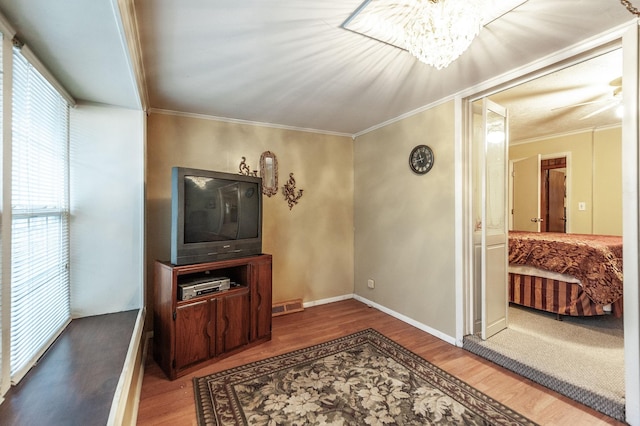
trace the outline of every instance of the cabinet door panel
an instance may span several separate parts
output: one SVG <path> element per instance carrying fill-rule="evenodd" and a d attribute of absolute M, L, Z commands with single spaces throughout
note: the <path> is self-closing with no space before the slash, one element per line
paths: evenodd
<path fill-rule="evenodd" d="M 249 321 L 250 315 L 249 290 L 220 298 L 218 306 L 219 310 L 218 319 L 218 354 L 223 353 L 247 344 L 249 340 Z"/>
<path fill-rule="evenodd" d="M 209 303 L 205 301 L 183 306 L 177 308 L 176 312 L 175 329 L 176 342 L 175 349 L 175 368 L 179 369 L 194 363 L 205 360 L 209 358 L 210 344 L 210 339 L 207 328 L 210 320 L 209 309 Z"/>
<path fill-rule="evenodd" d="M 252 324 L 252 339 L 258 339 L 270 335 L 271 331 L 272 309 L 272 266 L 270 258 L 269 261 L 252 263 L 252 310 L 254 317 L 254 324 Z"/>
<path fill-rule="evenodd" d="M 209 322 L 207 328 L 207 333 L 209 337 L 209 357 L 215 357 L 218 353 L 218 346 L 216 335 L 217 331 L 216 327 L 218 322 L 218 299 L 211 299 L 208 304 L 209 306 Z"/>

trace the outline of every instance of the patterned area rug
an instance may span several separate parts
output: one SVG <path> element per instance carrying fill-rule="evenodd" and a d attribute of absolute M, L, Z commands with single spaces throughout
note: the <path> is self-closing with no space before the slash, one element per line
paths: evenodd
<path fill-rule="evenodd" d="M 245 425 L 249 424 L 272 425 L 350 425 L 359 424 L 382 425 L 387 424 L 410 425 L 534 425 L 531 421 L 433 365 L 372 329 L 368 329 L 336 340 L 231 369 L 200 378 L 194 378 L 197 417 L 199 425 Z"/>

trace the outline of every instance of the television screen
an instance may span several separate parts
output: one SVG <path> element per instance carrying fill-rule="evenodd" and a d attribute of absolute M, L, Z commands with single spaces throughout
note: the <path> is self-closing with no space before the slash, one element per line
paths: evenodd
<path fill-rule="evenodd" d="M 259 188 L 257 183 L 232 181 L 201 176 L 185 176 L 184 181 L 185 205 L 184 242 L 189 243 L 229 240 L 258 237 L 258 227 L 259 199 L 258 194 Z"/>
<path fill-rule="evenodd" d="M 180 265 L 213 261 L 253 255 L 261 253 L 262 207 L 261 178 L 221 172 L 174 167 L 172 173 L 171 263 Z"/>

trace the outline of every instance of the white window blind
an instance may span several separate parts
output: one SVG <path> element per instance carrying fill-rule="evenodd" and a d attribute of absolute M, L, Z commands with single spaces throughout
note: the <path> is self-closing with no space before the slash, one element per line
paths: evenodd
<path fill-rule="evenodd" d="M 69 260 L 68 141 L 69 105 L 22 55 L 15 49 L 13 57 L 12 178 L 11 299 L 11 381 L 17 383 L 70 321 L 68 264 Z"/>

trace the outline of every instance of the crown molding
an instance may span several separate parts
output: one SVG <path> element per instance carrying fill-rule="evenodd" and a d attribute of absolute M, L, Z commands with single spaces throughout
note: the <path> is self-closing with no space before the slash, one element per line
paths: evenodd
<path fill-rule="evenodd" d="M 131 71 L 131 77 L 133 85 L 136 89 L 140 106 L 145 112 L 148 108 L 149 100 L 145 75 L 142 57 L 142 49 L 139 35 L 137 17 L 133 0 L 112 0 L 112 5 L 123 48 L 126 54 L 125 56 Z"/>
<path fill-rule="evenodd" d="M 246 120 L 215 116 L 200 114 L 174 111 L 154 108 L 151 108 L 147 111 L 150 113 L 179 116 L 231 123 L 238 124 L 256 126 L 265 127 L 283 130 L 289 130 L 302 132 L 335 136 L 353 138 L 352 134 L 346 133 L 328 131 L 308 128 L 304 128 L 263 122 L 258 122 Z"/>

